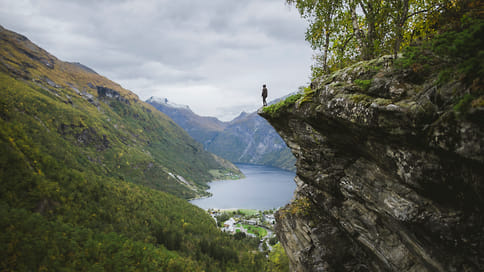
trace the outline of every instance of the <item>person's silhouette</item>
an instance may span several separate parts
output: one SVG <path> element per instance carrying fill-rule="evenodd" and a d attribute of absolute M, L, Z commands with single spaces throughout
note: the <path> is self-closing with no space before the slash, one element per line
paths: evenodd
<path fill-rule="evenodd" d="M 262 90 L 263 106 L 267 106 L 266 97 L 267 99 L 268 91 L 265 84 L 264 83 Z"/>

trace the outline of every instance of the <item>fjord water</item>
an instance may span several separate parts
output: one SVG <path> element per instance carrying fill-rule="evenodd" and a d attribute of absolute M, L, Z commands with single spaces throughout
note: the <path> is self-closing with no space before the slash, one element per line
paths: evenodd
<path fill-rule="evenodd" d="M 281 207 L 289 203 L 293 195 L 296 185 L 294 181 L 295 173 L 267 166 L 244 164 L 235 164 L 242 171 L 246 178 L 238 180 L 229 180 L 217 181 L 209 183 L 210 188 L 208 192 L 213 193 L 211 197 L 192 200 L 191 203 L 205 209 L 213 208 L 216 209 L 230 209 L 234 208 L 241 209 L 251 209 L 266 210 Z"/>

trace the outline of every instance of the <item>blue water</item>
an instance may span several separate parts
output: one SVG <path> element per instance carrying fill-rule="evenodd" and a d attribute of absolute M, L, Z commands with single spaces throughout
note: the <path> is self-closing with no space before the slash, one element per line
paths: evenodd
<path fill-rule="evenodd" d="M 294 181 L 295 173 L 272 167 L 256 165 L 242 164 L 235 164 L 242 171 L 246 178 L 238 180 L 231 180 L 217 181 L 209 183 L 210 188 L 208 192 L 213 193 L 211 197 L 193 200 L 189 202 L 204 209 L 214 208 L 215 209 L 252 209 L 265 210 L 282 207 L 289 203 L 293 195 L 296 186 Z"/>

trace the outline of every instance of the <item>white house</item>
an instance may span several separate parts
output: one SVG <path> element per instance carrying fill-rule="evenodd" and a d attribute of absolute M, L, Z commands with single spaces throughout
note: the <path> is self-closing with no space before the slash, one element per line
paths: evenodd
<path fill-rule="evenodd" d="M 226 232 L 234 233 L 235 231 L 235 225 L 236 223 L 234 218 L 230 218 L 230 219 L 224 222 L 224 226 L 222 230 Z"/>
<path fill-rule="evenodd" d="M 267 214 L 265 215 L 264 216 L 264 220 L 270 223 L 270 224 L 274 224 L 275 220 L 275 218 L 274 214 Z"/>

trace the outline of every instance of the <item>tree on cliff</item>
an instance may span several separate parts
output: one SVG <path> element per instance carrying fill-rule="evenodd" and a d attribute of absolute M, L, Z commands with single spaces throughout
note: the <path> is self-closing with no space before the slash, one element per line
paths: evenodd
<path fill-rule="evenodd" d="M 286 0 L 288 4 L 295 5 L 302 17 L 306 19 L 309 24 L 306 34 L 306 39 L 317 52 L 315 56 L 316 63 L 312 68 L 314 76 L 320 75 L 346 66 L 355 61 L 371 59 L 386 54 L 393 54 L 395 57 L 402 47 L 435 31 L 441 14 L 447 13 L 451 10 L 458 10 L 472 2 L 467 0 L 392 0 L 387 1 L 373 0 Z"/>

